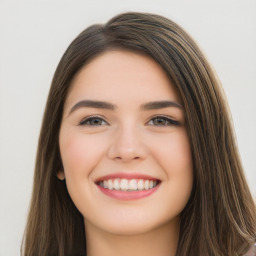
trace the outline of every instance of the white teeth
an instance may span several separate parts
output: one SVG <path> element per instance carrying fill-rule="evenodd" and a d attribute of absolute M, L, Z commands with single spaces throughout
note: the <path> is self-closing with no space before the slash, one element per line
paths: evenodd
<path fill-rule="evenodd" d="M 114 182 L 114 189 L 116 190 L 120 190 L 120 183 L 118 179 L 115 179 Z"/>
<path fill-rule="evenodd" d="M 108 187 L 107 188 L 111 190 L 113 189 L 113 185 L 112 180 L 108 180 L 107 185 Z"/>
<path fill-rule="evenodd" d="M 154 184 L 152 180 L 150 180 L 149 183 L 149 189 L 153 188 L 154 186 Z"/>
<path fill-rule="evenodd" d="M 144 188 L 144 182 L 141 178 L 138 182 L 138 190 L 143 190 Z"/>
<path fill-rule="evenodd" d="M 149 188 L 149 180 L 146 180 L 144 184 L 145 191 L 146 190 L 150 189 Z"/>
<path fill-rule="evenodd" d="M 132 180 L 124 179 L 117 178 L 112 180 L 112 179 L 101 181 L 99 183 L 100 186 L 105 188 L 108 189 L 113 190 L 131 191 L 135 191 L 140 190 L 138 191 L 144 190 L 148 190 L 153 188 L 157 185 L 157 181 L 156 180 L 130 179 Z"/>
<path fill-rule="evenodd" d="M 120 186 L 121 190 L 126 191 L 130 188 L 129 187 L 128 180 L 126 179 L 122 179 L 120 183 Z"/>
<path fill-rule="evenodd" d="M 132 190 L 137 190 L 138 186 L 137 185 L 137 181 L 134 179 L 133 179 L 129 181 L 129 189 Z"/>

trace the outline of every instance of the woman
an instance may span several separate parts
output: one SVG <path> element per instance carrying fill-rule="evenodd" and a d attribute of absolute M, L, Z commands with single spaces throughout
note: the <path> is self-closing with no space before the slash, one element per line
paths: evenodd
<path fill-rule="evenodd" d="M 46 107 L 39 141 L 35 171 L 33 194 L 25 234 L 24 255 L 142 255 L 174 255 L 178 256 L 197 255 L 209 256 L 214 255 L 224 256 L 244 255 L 255 242 L 256 229 L 255 206 L 245 179 L 236 146 L 226 104 L 219 83 L 207 61 L 196 44 L 185 31 L 172 21 L 157 15 L 138 13 L 126 13 L 116 16 L 104 25 L 93 25 L 82 32 L 68 47 L 55 72 Z"/>

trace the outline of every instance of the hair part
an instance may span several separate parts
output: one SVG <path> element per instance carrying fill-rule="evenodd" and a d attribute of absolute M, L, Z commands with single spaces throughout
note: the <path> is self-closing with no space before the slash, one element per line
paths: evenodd
<path fill-rule="evenodd" d="M 24 255 L 29 256 L 36 255 L 40 256 L 49 255 L 86 255 L 85 233 L 83 218 L 73 203 L 67 191 L 65 181 L 57 180 L 57 172 L 63 169 L 60 155 L 58 138 L 63 112 L 63 107 L 74 78 L 79 71 L 94 58 L 109 50 L 126 50 L 148 55 L 160 64 L 176 87 L 184 106 L 187 130 L 190 142 L 193 161 L 194 183 L 191 196 L 187 205 L 181 214 L 180 234 L 176 256 L 199 255 L 208 256 L 212 255 L 227 256 L 242 255 L 255 242 L 256 230 L 256 212 L 254 203 L 245 179 L 234 136 L 227 105 L 222 93 L 220 84 L 209 64 L 197 45 L 185 31 L 175 23 L 166 18 L 154 14 L 138 13 L 124 13 L 113 18 L 104 25 L 93 25 L 82 32 L 70 45 L 60 61 L 53 78 L 45 110 L 39 141 L 35 168 L 33 192 L 24 239 Z"/>

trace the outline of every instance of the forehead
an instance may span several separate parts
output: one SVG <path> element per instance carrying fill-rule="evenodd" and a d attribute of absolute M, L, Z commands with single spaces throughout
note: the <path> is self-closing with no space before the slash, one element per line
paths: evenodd
<path fill-rule="evenodd" d="M 66 102 L 69 103 L 70 101 L 79 100 L 86 98 L 101 100 L 118 101 L 118 99 L 125 100 L 123 99 L 130 100 L 139 99 L 147 101 L 156 100 L 157 97 L 164 98 L 168 98 L 179 102 L 179 98 L 174 86 L 161 66 L 148 56 L 128 51 L 118 50 L 112 50 L 103 53 L 95 58 L 82 68 L 75 77 L 72 82 Z"/>

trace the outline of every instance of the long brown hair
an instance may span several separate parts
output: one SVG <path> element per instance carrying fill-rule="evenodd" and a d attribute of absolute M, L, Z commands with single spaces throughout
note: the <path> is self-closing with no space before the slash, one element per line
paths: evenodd
<path fill-rule="evenodd" d="M 73 79 L 77 72 L 92 59 L 110 49 L 123 49 L 146 54 L 160 64 L 178 90 L 184 105 L 188 135 L 190 140 L 193 162 L 194 182 L 191 196 L 187 205 L 181 214 L 180 234 L 176 256 L 199 255 L 208 256 L 212 255 L 225 256 L 241 255 L 255 242 L 256 228 L 256 212 L 254 203 L 245 179 L 231 125 L 229 112 L 222 94 L 220 84 L 206 59 L 196 44 L 186 32 L 175 23 L 166 18 L 157 15 L 141 13 L 125 13 L 115 17 L 105 24 L 91 26 L 85 30 L 73 41 L 64 54 L 55 72 L 49 94 L 44 116 L 39 140 L 35 170 L 33 193 L 24 237 L 23 252 L 25 256 L 43 256 L 56 255 L 63 256 L 86 255 L 85 232 L 83 218 L 74 205 L 68 194 L 65 182 L 58 180 L 57 173 L 62 167 L 58 139 L 63 110 L 63 106 Z"/>

